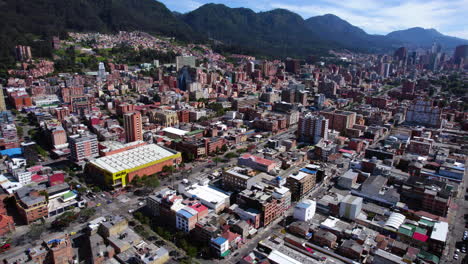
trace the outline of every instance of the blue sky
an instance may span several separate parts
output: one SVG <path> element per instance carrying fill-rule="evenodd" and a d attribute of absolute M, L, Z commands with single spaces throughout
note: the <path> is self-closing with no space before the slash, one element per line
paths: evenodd
<path fill-rule="evenodd" d="M 257 12 L 266 11 L 277 8 L 283 8 L 298 13 L 304 18 L 331 13 L 340 17 L 372 34 L 386 34 L 395 30 L 406 29 L 412 27 L 434 28 L 440 32 L 447 35 L 468 39 L 468 0 L 409 0 L 405 1 L 401 0 L 158 0 L 166 5 L 169 9 L 183 13 L 193 10 L 206 3 L 221 3 L 231 7 L 246 7 L 252 9 Z"/>

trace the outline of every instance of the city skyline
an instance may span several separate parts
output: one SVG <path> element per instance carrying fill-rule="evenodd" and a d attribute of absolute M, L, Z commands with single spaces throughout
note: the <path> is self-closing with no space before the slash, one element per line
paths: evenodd
<path fill-rule="evenodd" d="M 280 8 L 289 10 L 300 15 L 305 19 L 310 17 L 328 14 L 333 14 L 356 26 L 361 28 L 370 34 L 376 34 L 385 35 L 393 31 L 399 30 L 403 30 L 414 27 L 433 28 L 443 34 L 460 38 L 468 39 L 468 28 L 460 21 L 465 21 L 464 16 L 468 11 L 468 1 L 464 0 L 442 1 L 443 0 L 423 1 L 419 0 L 401 1 L 402 0 L 394 1 L 353 0 L 347 1 L 323 0 L 311 2 L 304 0 L 294 0 L 276 1 L 256 0 L 252 1 L 242 0 L 181 0 L 179 1 L 159 0 L 171 10 L 183 13 L 189 12 L 194 10 L 205 4 L 211 3 L 224 4 L 233 8 L 243 7 L 252 9 L 256 12 L 262 12 Z"/>

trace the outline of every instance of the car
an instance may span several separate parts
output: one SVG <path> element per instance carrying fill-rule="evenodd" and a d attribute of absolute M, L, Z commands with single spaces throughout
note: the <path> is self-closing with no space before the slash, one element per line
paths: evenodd
<path fill-rule="evenodd" d="M 107 204 L 111 204 L 113 202 L 111 200 L 107 200 Z"/>
<path fill-rule="evenodd" d="M 134 209 L 131 209 L 127 211 L 129 212 L 127 213 L 132 214 L 135 210 Z"/>
<path fill-rule="evenodd" d="M 461 251 L 462 253 L 466 253 L 466 248 L 464 247 L 462 247 Z"/>
<path fill-rule="evenodd" d="M 456 260 L 458 260 L 459 257 L 458 254 L 454 254 L 453 258 Z"/>
<path fill-rule="evenodd" d="M 460 252 L 460 249 L 457 248 L 455 251 L 455 254 Z"/>
<path fill-rule="evenodd" d="M 138 204 L 139 206 L 143 206 L 144 204 L 144 202 L 139 202 Z"/>
<path fill-rule="evenodd" d="M 102 205 L 103 204 L 99 203 L 96 205 L 98 207 Z"/>

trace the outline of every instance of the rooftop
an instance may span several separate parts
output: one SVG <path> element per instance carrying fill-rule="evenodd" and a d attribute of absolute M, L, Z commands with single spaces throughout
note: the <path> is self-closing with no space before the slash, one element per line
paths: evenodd
<path fill-rule="evenodd" d="M 124 170 L 133 169 L 137 167 L 145 165 L 155 161 L 170 157 L 176 154 L 177 152 L 160 146 L 155 144 L 149 144 L 115 154 L 104 157 L 99 158 L 90 162 L 90 163 L 99 168 L 112 173 L 116 173 Z"/>

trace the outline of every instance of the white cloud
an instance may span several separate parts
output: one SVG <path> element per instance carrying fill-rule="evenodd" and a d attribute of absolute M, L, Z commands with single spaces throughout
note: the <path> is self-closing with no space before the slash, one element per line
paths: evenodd
<path fill-rule="evenodd" d="M 172 10 L 183 12 L 187 12 L 195 9 L 206 3 L 212 2 L 225 4 L 232 7 L 243 7 L 250 8 L 256 11 L 267 11 L 276 8 L 283 8 L 297 13 L 306 18 L 313 16 L 328 14 L 334 14 L 354 25 L 360 27 L 370 34 L 386 34 L 392 31 L 405 29 L 413 27 L 433 28 L 445 34 L 463 38 L 468 38 L 467 33 L 468 25 L 467 21 L 468 7 L 468 0 L 278 0 L 274 1 L 268 0 L 160 0 Z"/>
<path fill-rule="evenodd" d="M 445 35 L 452 36 L 460 38 L 467 39 L 468 41 L 468 30 L 463 31 L 463 30 L 461 31 L 451 31 L 443 32 Z"/>
<path fill-rule="evenodd" d="M 317 2 L 300 5 L 296 4 L 274 3 L 270 4 L 272 8 L 284 8 L 300 14 L 306 18 L 317 15 L 321 15 L 329 13 L 334 14 L 344 19 L 352 24 L 360 27 L 372 34 L 385 34 L 391 31 L 404 29 L 415 27 L 434 28 L 443 32 L 463 33 L 455 35 L 461 37 L 466 36 L 464 30 L 468 25 L 460 25 L 461 21 L 467 21 L 466 14 L 468 14 L 468 0 L 432 0 L 428 1 L 418 0 L 412 0 L 400 2 L 394 0 L 390 1 L 386 0 L 381 1 L 365 0 L 324 0 L 321 2 Z"/>

